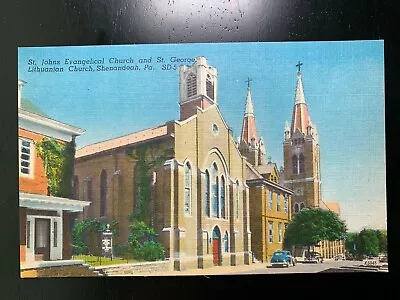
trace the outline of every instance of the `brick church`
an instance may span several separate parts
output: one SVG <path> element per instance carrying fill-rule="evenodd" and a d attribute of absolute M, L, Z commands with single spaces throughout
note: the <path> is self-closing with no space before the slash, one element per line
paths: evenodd
<path fill-rule="evenodd" d="M 320 147 L 316 125 L 312 123 L 308 110 L 303 87 L 301 69 L 302 63 L 299 62 L 296 66 L 298 67 L 297 78 L 297 82 L 295 91 L 294 104 L 291 123 L 286 122 L 284 130 L 284 140 L 283 144 L 284 162 L 284 170 L 281 170 L 281 183 L 287 188 L 294 192 L 292 206 L 294 214 L 305 208 L 321 208 L 333 211 L 340 216 L 340 208 L 339 203 L 322 201 L 321 190 Z M 326 258 L 331 258 L 340 253 L 344 253 L 344 246 L 343 241 L 322 241 L 315 251 L 319 252 Z"/>
<path fill-rule="evenodd" d="M 122 244 L 127 242 L 129 231 L 128 215 L 143 206 L 139 196 L 143 180 L 139 168 L 143 160 L 162 163 L 152 165 L 151 175 L 147 182 L 151 185 L 151 200 L 149 204 L 149 221 L 159 235 L 158 239 L 163 245 L 172 270 L 182 270 L 192 268 L 204 268 L 219 265 L 237 265 L 250 263 L 251 238 L 249 208 L 249 188 L 246 183 L 246 158 L 242 156 L 229 128 L 219 110 L 217 89 L 218 79 L 217 69 L 209 65 L 204 57 L 198 57 L 192 66 L 179 66 L 179 95 L 180 119 L 132 134 L 86 146 L 76 151 L 74 186 L 76 198 L 92 202 L 90 207 L 84 209 L 83 218 L 94 217 L 109 223 L 116 219 L 119 223 L 120 235 L 117 242 Z"/>

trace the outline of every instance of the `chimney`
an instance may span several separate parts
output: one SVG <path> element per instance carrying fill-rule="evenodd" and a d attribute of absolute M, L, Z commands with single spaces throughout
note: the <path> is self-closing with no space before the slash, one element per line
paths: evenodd
<path fill-rule="evenodd" d="M 18 80 L 18 107 L 20 110 L 21 106 L 21 100 L 22 88 L 25 82 L 21 80 Z"/>

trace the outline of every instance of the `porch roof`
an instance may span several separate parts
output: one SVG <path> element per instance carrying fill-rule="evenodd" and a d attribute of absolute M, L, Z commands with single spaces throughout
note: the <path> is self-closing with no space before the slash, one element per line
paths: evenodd
<path fill-rule="evenodd" d="M 57 197 L 44 195 L 34 194 L 19 192 L 19 206 L 29 208 L 35 209 L 58 210 L 63 210 L 75 212 L 82 212 L 84 207 L 90 205 L 90 202 L 87 201 L 75 200 L 67 198 Z"/>

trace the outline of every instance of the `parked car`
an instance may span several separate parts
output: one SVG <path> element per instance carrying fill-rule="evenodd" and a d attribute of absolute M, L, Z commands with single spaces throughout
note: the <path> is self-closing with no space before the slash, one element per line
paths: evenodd
<path fill-rule="evenodd" d="M 297 262 L 295 258 L 292 256 L 290 251 L 284 250 L 277 250 L 279 251 L 275 251 L 271 259 L 271 265 L 274 266 L 283 266 L 287 267 L 291 266 L 295 266 Z"/>
<path fill-rule="evenodd" d="M 320 254 L 320 253 L 312 251 L 309 252 L 307 251 L 304 256 L 304 262 L 307 263 L 323 263 L 323 258 Z"/>
<path fill-rule="evenodd" d="M 339 254 L 335 256 L 335 260 L 345 260 L 346 259 L 344 254 Z"/>

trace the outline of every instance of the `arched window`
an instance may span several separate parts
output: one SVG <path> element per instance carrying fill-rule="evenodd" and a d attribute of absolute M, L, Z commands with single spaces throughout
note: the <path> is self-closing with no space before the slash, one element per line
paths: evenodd
<path fill-rule="evenodd" d="M 305 206 L 304 202 L 301 202 L 300 206 L 300 210 L 302 210 L 306 207 Z"/>
<path fill-rule="evenodd" d="M 79 199 L 79 180 L 78 176 L 75 175 L 74 177 L 73 184 L 73 193 L 72 198 L 75 199 Z"/>
<path fill-rule="evenodd" d="M 221 176 L 220 193 L 220 199 L 221 217 L 224 218 L 225 218 L 226 215 L 225 210 L 225 180 L 223 176 Z"/>
<path fill-rule="evenodd" d="M 214 162 L 212 169 L 211 193 L 213 194 L 211 195 L 212 201 L 212 217 L 218 217 L 219 206 L 218 195 L 219 190 L 218 187 L 219 182 L 218 177 L 218 168 L 216 164 Z"/>
<path fill-rule="evenodd" d="M 191 173 L 191 168 L 189 163 L 187 162 L 185 165 L 184 176 L 185 174 L 184 181 L 184 187 L 185 191 L 184 192 L 184 210 L 186 214 L 191 214 L 191 188 L 192 184 Z"/>
<path fill-rule="evenodd" d="M 191 73 L 190 73 L 187 78 L 187 83 L 186 81 L 187 87 L 187 97 L 191 97 L 197 94 L 197 79 L 195 74 Z"/>
<path fill-rule="evenodd" d="M 225 232 L 223 240 L 224 244 L 224 252 L 228 252 L 229 250 L 228 243 L 229 245 L 228 240 L 228 234 L 229 233 Z"/>
<path fill-rule="evenodd" d="M 305 162 L 304 155 L 302 154 L 300 154 L 299 159 L 299 173 L 304 173 L 305 171 Z"/>
<path fill-rule="evenodd" d="M 236 217 L 238 220 L 239 216 L 239 211 L 240 195 L 240 190 L 239 181 L 236 181 Z"/>
<path fill-rule="evenodd" d="M 295 213 L 299 212 L 299 205 L 300 204 L 296 203 L 294 205 L 294 211 Z"/>
<path fill-rule="evenodd" d="M 292 158 L 293 174 L 298 174 L 298 157 L 295 155 L 294 154 Z"/>
<path fill-rule="evenodd" d="M 206 86 L 206 95 L 212 99 L 213 101 L 214 99 L 214 85 L 211 80 L 211 76 L 208 74 L 207 73 Z"/>
<path fill-rule="evenodd" d="M 206 170 L 205 175 L 205 213 L 207 217 L 210 217 L 210 176 L 208 170 Z"/>
<path fill-rule="evenodd" d="M 106 211 L 107 193 L 107 174 L 105 170 L 102 170 L 100 177 L 100 217 L 106 216 Z"/>

